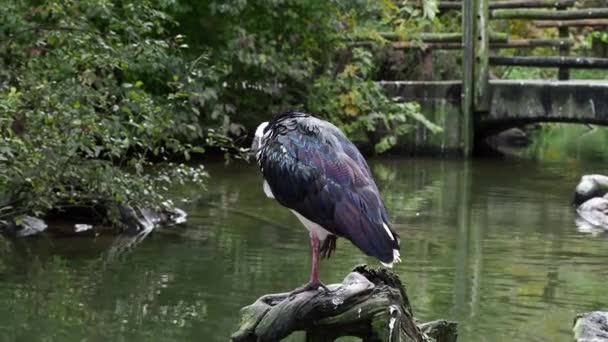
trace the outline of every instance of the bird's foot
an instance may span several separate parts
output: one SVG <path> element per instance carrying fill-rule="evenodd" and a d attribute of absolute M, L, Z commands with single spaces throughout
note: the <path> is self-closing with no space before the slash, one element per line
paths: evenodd
<path fill-rule="evenodd" d="M 316 291 L 320 288 L 321 288 L 326 292 L 331 294 L 331 290 L 321 282 L 308 282 L 308 283 L 302 286 L 297 288 L 291 292 L 290 291 L 289 296 L 288 296 L 290 300 L 294 299 L 296 295 L 305 292 L 312 291 Z"/>

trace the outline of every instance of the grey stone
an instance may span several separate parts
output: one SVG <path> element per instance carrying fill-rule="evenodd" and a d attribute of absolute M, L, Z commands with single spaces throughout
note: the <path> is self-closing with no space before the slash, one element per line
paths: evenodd
<path fill-rule="evenodd" d="M 576 342 L 604 342 L 608 341 L 608 312 L 598 311 L 597 311 L 580 314 L 576 317 L 573 328 L 574 336 Z"/>

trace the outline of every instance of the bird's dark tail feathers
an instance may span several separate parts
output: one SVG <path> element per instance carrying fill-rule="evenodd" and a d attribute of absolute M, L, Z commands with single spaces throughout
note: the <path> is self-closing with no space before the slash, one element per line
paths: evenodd
<path fill-rule="evenodd" d="M 329 259 L 332 253 L 335 251 L 336 247 L 337 237 L 334 235 L 329 234 L 323 242 L 319 249 L 321 257 L 327 259 Z"/>

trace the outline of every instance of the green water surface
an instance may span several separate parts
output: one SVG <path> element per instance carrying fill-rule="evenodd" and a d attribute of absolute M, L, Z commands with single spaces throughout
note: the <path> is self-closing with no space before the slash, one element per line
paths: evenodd
<path fill-rule="evenodd" d="M 207 193 L 187 186 L 175 190 L 175 201 L 190 213 L 186 227 L 160 229 L 136 245 L 125 244 L 112 238 L 38 238 L 16 241 L 0 240 L 0 341 L 227 341 L 238 319 L 238 309 L 266 293 L 287 291 L 307 281 L 309 270 L 309 246 L 306 231 L 291 213 L 263 195 L 260 177 L 255 167 L 243 164 L 208 164 L 211 180 Z M 508 160 L 462 162 L 415 159 L 373 160 L 371 165 L 402 242 L 402 263 L 394 268 L 406 285 L 417 318 L 423 321 L 444 318 L 459 321 L 460 341 L 570 341 L 572 321 L 576 313 L 608 307 L 608 237 L 578 232 L 570 202 L 575 184 L 582 173 L 607 171 L 596 166 L 569 160 L 545 163 Z M 341 239 L 335 256 L 321 264 L 321 278 L 327 283 L 338 282 L 358 263 L 378 264 Z M 192 202 L 180 202 L 190 196 Z"/>

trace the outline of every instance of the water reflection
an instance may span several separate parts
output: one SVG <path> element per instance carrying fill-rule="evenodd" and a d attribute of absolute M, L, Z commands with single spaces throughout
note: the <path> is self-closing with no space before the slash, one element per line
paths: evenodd
<path fill-rule="evenodd" d="M 78 340 L 225 341 L 236 323 L 238 309 L 262 294 L 292 289 L 307 280 L 310 260 L 306 231 L 292 214 L 263 195 L 258 174 L 253 166 L 239 164 L 229 166 L 209 165 L 212 181 L 206 193 L 190 187 L 175 189 L 175 201 L 188 197 L 195 199 L 182 205 L 190 214 L 187 226 L 156 230 L 135 248 L 119 253 L 109 253 L 114 241 L 108 238 L 86 239 L 30 239 L 12 243 L 0 239 L 0 332 L 3 340 L 28 340 L 74 341 Z M 575 225 L 575 214 L 570 205 L 572 190 L 581 174 L 593 171 L 572 162 L 541 164 L 526 162 L 478 162 L 411 160 L 374 160 L 372 168 L 401 237 L 403 262 L 395 268 L 405 282 L 417 317 L 424 321 L 441 317 L 460 321 L 461 341 L 569 340 L 571 323 L 575 313 L 601 308 L 605 303 L 604 285 L 608 270 L 604 265 L 608 252 L 608 239 L 578 232 Z M 356 263 L 376 263 L 345 241 L 339 241 L 336 256 L 321 265 L 321 277 L 328 282 L 339 282 Z"/>

